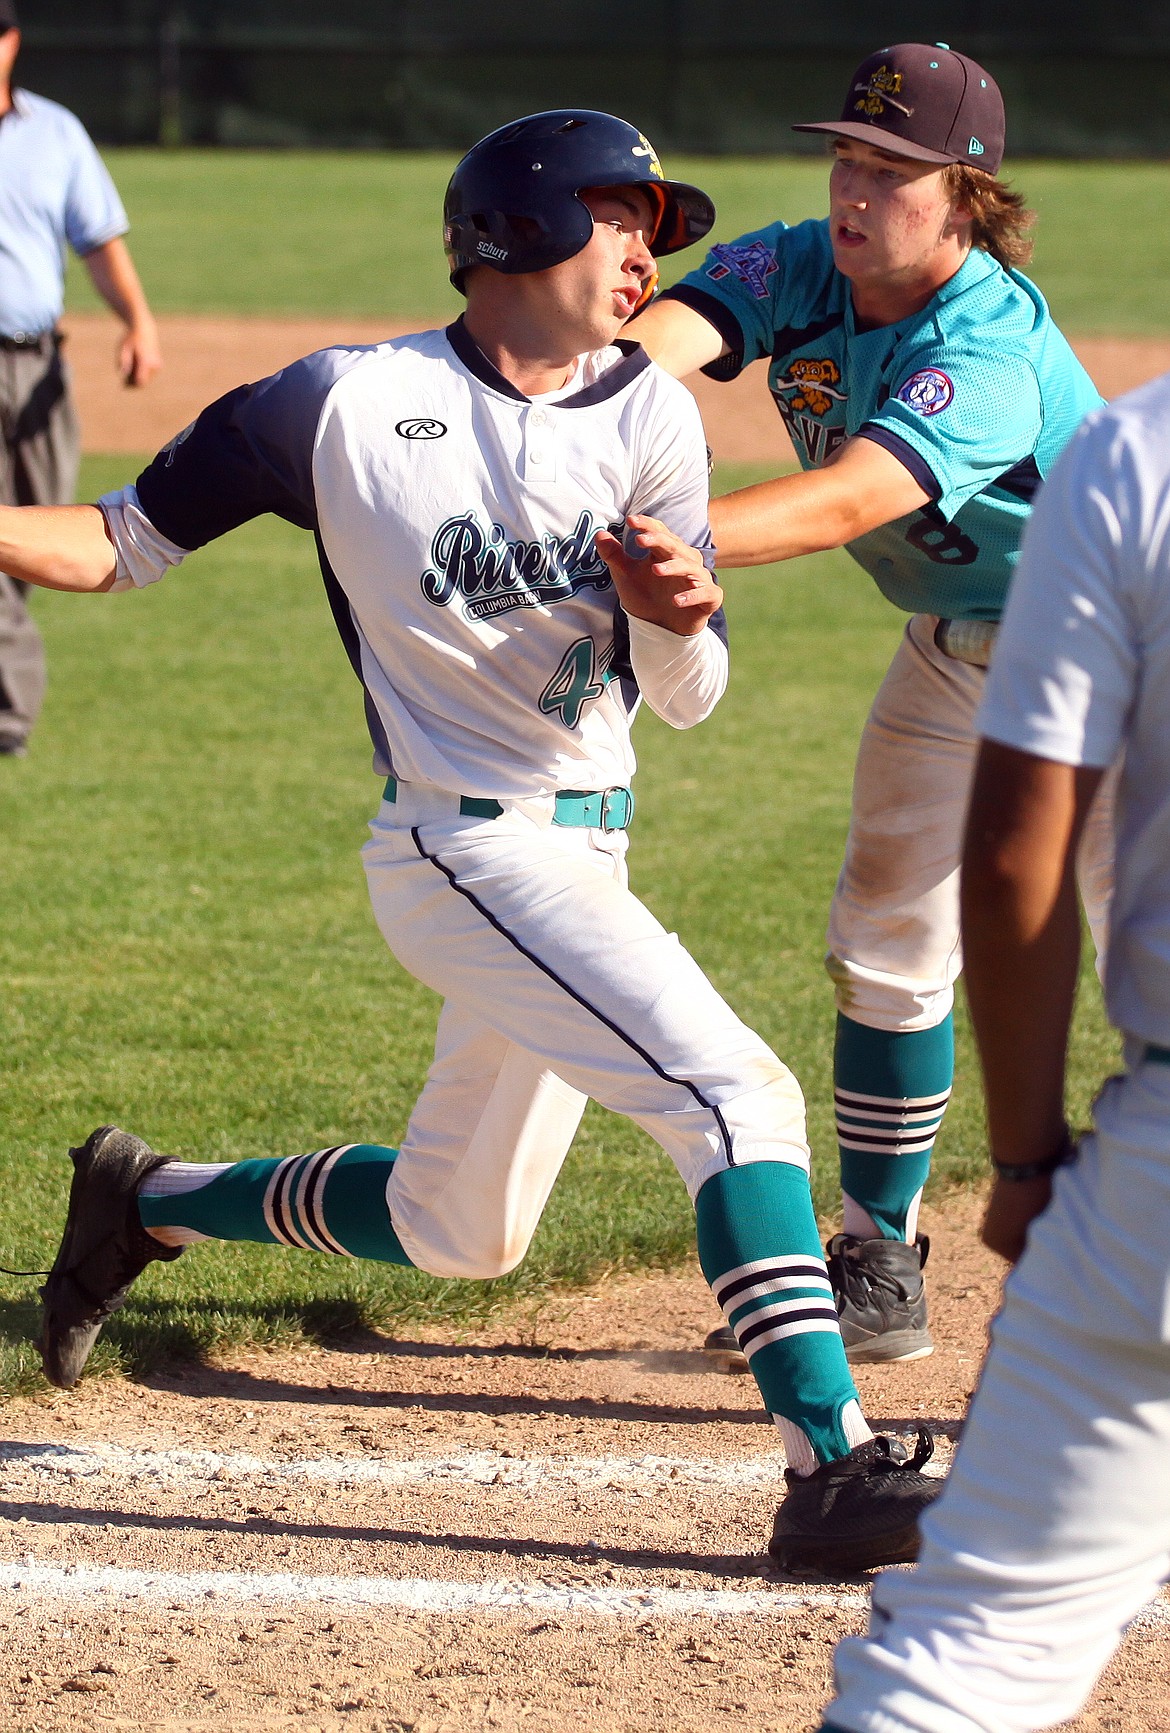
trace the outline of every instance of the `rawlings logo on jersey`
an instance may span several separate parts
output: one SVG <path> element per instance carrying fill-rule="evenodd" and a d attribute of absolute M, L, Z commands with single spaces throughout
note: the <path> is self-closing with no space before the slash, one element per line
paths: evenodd
<path fill-rule="evenodd" d="M 896 393 L 896 399 L 913 412 L 922 416 L 932 416 L 946 409 L 954 398 L 954 386 L 949 376 L 940 369 L 931 367 L 920 370 L 909 377 Z"/>
<path fill-rule="evenodd" d="M 443 437 L 448 430 L 446 424 L 436 418 L 420 416 L 403 420 L 396 424 L 395 431 L 401 437 L 411 440 L 428 440 Z"/>
<path fill-rule="evenodd" d="M 711 248 L 711 256 L 716 262 L 707 266 L 706 273 L 710 278 L 717 281 L 733 275 L 750 289 L 757 298 L 764 299 L 769 295 L 768 278 L 778 270 L 778 263 L 774 252 L 761 240 L 745 245 L 720 243 Z"/>
<path fill-rule="evenodd" d="M 596 532 L 605 525 L 583 510 L 570 534 L 562 536 L 547 535 L 538 540 L 510 539 L 497 523 L 485 529 L 473 511 L 446 519 L 435 533 L 431 547 L 432 566 L 421 575 L 423 596 L 436 607 L 448 606 L 458 595 L 464 599 L 466 617 L 478 621 L 516 608 L 554 604 L 571 598 L 581 588 L 605 589 L 611 585 L 610 573 L 595 548 Z M 623 525 L 611 526 L 620 536 Z"/>
<path fill-rule="evenodd" d="M 793 411 L 805 411 L 822 418 L 831 409 L 833 402 L 845 402 L 845 394 L 831 388 L 840 383 L 841 375 L 837 364 L 830 358 L 814 358 L 798 357 L 790 363 L 784 376 L 777 381 L 774 390 L 794 393 L 786 399 Z"/>
<path fill-rule="evenodd" d="M 888 104 L 908 117 L 913 110 L 896 98 L 903 86 L 903 73 L 891 71 L 884 63 L 871 74 L 867 84 L 856 84 L 853 91 L 862 93 L 859 100 L 854 104 L 854 111 L 872 117 L 883 115 Z"/>

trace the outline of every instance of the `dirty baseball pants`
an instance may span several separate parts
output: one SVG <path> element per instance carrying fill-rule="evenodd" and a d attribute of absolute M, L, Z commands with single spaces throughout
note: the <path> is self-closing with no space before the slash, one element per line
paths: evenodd
<path fill-rule="evenodd" d="M 433 1063 L 398 1150 L 364 1144 L 201 1171 L 197 1163 L 147 1177 L 138 1202 L 145 1226 L 173 1244 L 201 1236 L 262 1240 L 410 1263 L 432 1275 L 481 1279 L 502 1276 L 523 1258 L 590 1097 L 636 1122 L 671 1156 L 695 1205 L 700 1263 L 729 1324 L 736 1329 L 768 1411 L 776 1418 L 790 1458 L 806 1469 L 843 1456 L 869 1436 L 849 1373 L 811 1201 L 803 1096 L 793 1075 L 724 1002 L 687 951 L 626 888 L 625 833 L 555 824 L 553 799 L 507 803 L 499 817 L 465 815 L 458 795 L 400 782 L 374 818 L 364 858 L 375 917 L 391 950 L 408 971 L 443 997 Z"/>
<path fill-rule="evenodd" d="M 947 656 L 935 643 L 936 616 L 912 617 L 867 718 L 857 757 L 847 850 L 829 916 L 827 969 L 834 983 L 839 1016 L 835 1063 L 836 1108 L 847 1231 L 914 1239 L 919 1199 L 951 1088 L 953 1061 L 951 1022 L 955 983 L 962 967 L 959 915 L 959 869 L 970 783 L 978 744 L 975 719 L 985 683 L 985 670 Z M 1104 955 L 1112 880 L 1112 778 L 1104 779 L 1086 826 L 1078 858 L 1078 876 L 1084 905 L 1099 957 Z"/>
<path fill-rule="evenodd" d="M 874 1588 L 871 1636 L 842 1643 L 836 1661 L 838 1695 L 825 1724 L 854 1733 L 1030 1733 L 1076 1716 L 1129 1621 L 1153 1598 L 1170 1570 L 1170 1067 L 1142 1057 L 1141 1046 L 1127 1043 L 1132 1069 L 1105 1085 L 1076 1164 L 1057 1173 L 1052 1203 L 1030 1230 L 1025 1254 L 1008 1280 L 986 1365 L 945 1490 L 922 1521 L 922 1556 L 915 1572 L 882 1574 Z"/>
<path fill-rule="evenodd" d="M 58 339 L 51 332 L 21 345 L 0 337 L 0 505 L 53 505 L 70 503 L 75 495 L 80 454 L 80 432 Z M 46 678 L 43 642 L 25 604 L 26 585 L 0 573 L 0 750 L 23 746 L 43 704 Z"/>

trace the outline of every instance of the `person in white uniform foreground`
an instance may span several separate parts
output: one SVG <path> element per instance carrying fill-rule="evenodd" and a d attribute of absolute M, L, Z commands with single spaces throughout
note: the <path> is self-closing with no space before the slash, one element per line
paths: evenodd
<path fill-rule="evenodd" d="M 673 1158 L 695 1203 L 701 1263 L 727 1318 L 740 1324 L 764 1401 L 785 1441 L 790 1489 L 777 1515 L 771 1551 L 785 1567 L 837 1572 L 915 1556 L 918 1513 L 939 1486 L 919 1473 L 931 1449 L 925 1433 L 913 1455 L 867 1428 L 847 1366 L 811 1203 L 803 1099 L 793 1075 L 730 1010 L 679 943 L 625 888 L 632 718 L 641 697 L 676 728 L 702 721 L 725 690 L 728 657 L 707 519 L 707 455 L 694 399 L 617 332 L 653 283 L 655 260 L 707 232 L 714 210 L 699 189 L 667 181 L 647 140 L 625 122 L 590 111 L 559 111 L 518 121 L 481 141 L 455 170 L 444 214 L 452 280 L 467 296 L 467 315 L 450 327 L 363 349 L 327 350 L 214 403 L 129 486 L 88 508 L 0 513 L 0 566 L 31 582 L 69 590 L 123 590 L 156 581 L 188 551 L 267 510 L 314 531 L 335 619 L 360 680 L 384 794 L 364 855 L 375 916 L 397 959 L 444 998 L 434 1062 L 399 1149 L 361 1142 L 280 1158 L 221 1164 L 171 1162 L 117 1128 L 100 1128 L 79 1151 L 64 1238 L 44 1295 L 43 1364 L 52 1383 L 73 1385 L 106 1317 L 145 1265 L 202 1238 L 247 1239 L 409 1264 L 437 1275 L 492 1278 L 522 1259 L 590 1095 L 644 1127 Z"/>
<path fill-rule="evenodd" d="M 925 1521 L 920 1569 L 878 1579 L 870 1638 L 842 1643 L 825 1728 L 858 1733 L 1013 1733 L 1049 1727 L 1077 1714 L 1128 1623 L 1157 1592 L 1170 1567 L 1170 374 L 1089 417 L 1039 495 L 988 678 L 963 870 L 963 919 L 969 996 L 985 1074 L 995 1184 L 983 1227 L 987 1244 L 1014 1261 L 987 1363 L 946 1490 Z M 1125 1073 L 1106 1082 L 1094 1106 L 1094 1129 L 1074 1146 L 1064 1115 L 1065 1054 L 1081 942 L 1072 872 L 1076 845 L 1102 772 L 1124 753 L 1116 809 L 1116 885 L 1105 977 L 1108 1014 L 1125 1039 Z"/>

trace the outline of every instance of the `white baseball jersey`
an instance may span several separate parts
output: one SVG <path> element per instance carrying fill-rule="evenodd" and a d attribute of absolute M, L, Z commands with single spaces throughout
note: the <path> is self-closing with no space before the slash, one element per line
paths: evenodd
<path fill-rule="evenodd" d="M 471 797 L 517 799 L 625 784 L 635 769 L 628 728 L 641 695 L 674 726 L 690 726 L 709 712 L 727 684 L 726 635 L 721 613 L 690 639 L 624 615 L 594 541 L 598 529 L 620 530 L 629 511 L 652 513 L 714 562 L 707 516 L 707 465 L 701 422 L 691 395 L 630 342 L 581 357 L 565 389 L 529 400 L 497 372 L 459 323 L 371 347 L 324 350 L 212 404 L 130 487 L 101 500 L 117 553 L 117 589 L 153 582 L 188 552 L 252 517 L 271 511 L 314 532 L 334 618 L 362 685 L 377 771 Z"/>
<path fill-rule="evenodd" d="M 1035 507 L 977 724 L 984 736 L 1040 757 L 1067 764 L 1106 767 L 1125 751 L 1117 798 L 1115 887 L 1105 979 L 1109 1017 L 1121 1030 L 1154 1044 L 1170 1046 L 1170 748 L 1166 737 L 1170 708 L 1170 380 L 1169 374 L 1092 416 L 1076 435 Z"/>
<path fill-rule="evenodd" d="M 844 1641 L 836 1656 L 837 1693 L 824 1725 L 856 1733 L 1023 1733 L 1064 1724 L 1077 1714 L 1127 1626 L 1165 1582 L 1170 1561 L 1170 1167 L 1170 1066 L 1143 1045 L 1170 1046 L 1170 381 L 1168 375 L 1094 414 L 1073 437 L 1041 493 L 1024 542 L 977 723 L 984 737 L 1053 762 L 1102 768 L 1125 754 L 1117 797 L 1117 874 L 1106 975 L 1111 1018 L 1128 1032 L 1126 1075 L 1109 1078 L 1094 1103 L 1094 1130 L 1080 1140 L 1078 1158 L 1054 1176 L 1052 1201 L 1029 1228 L 1025 1253 L 1009 1276 L 989 1355 L 946 1489 L 924 1519 L 918 1570 L 883 1574 L 875 1584 L 870 1638 Z"/>

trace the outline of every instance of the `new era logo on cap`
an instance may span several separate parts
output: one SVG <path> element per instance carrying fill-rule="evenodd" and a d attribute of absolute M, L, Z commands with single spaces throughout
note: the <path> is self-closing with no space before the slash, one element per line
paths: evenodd
<path fill-rule="evenodd" d="M 851 79 L 840 119 L 797 125 L 795 131 L 820 132 L 867 141 L 914 160 L 940 164 L 967 161 L 995 175 L 1003 159 L 1004 114 L 1001 94 L 992 76 L 973 61 L 943 44 L 904 43 L 881 49 L 864 61 Z"/>

